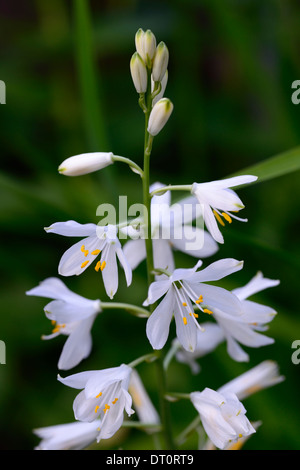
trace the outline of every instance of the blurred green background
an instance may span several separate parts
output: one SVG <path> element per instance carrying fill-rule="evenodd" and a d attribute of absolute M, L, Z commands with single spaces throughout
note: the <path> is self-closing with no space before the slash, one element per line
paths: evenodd
<path fill-rule="evenodd" d="M 48 300 L 25 296 L 25 292 L 47 277 L 56 275 L 60 257 L 73 241 L 67 238 L 46 234 L 42 228 L 54 222 L 74 219 L 81 223 L 97 222 L 96 207 L 103 202 L 116 203 L 119 195 L 128 195 L 128 203 L 141 202 L 140 180 L 126 166 L 117 164 L 96 174 L 73 178 L 62 177 L 57 171 L 58 165 L 68 156 L 93 151 L 110 151 L 142 163 L 144 122 L 129 72 L 129 60 L 135 49 L 133 36 L 139 27 L 153 30 L 158 42 L 164 40 L 170 50 L 169 81 L 165 95 L 174 102 L 174 112 L 163 132 L 155 138 L 151 164 L 151 182 L 186 184 L 222 178 L 300 145 L 300 107 L 291 102 L 292 82 L 300 78 L 300 9 L 298 1 L 282 0 L 162 0 L 158 1 L 116 0 L 93 1 L 35 0 L 28 2 L 0 1 L 0 77 L 7 85 L 6 104 L 0 107 L 1 171 L 0 175 L 1 283 L 0 339 L 6 343 L 6 364 L 0 365 L 0 449 L 31 449 L 39 442 L 32 432 L 33 428 L 73 421 L 72 402 L 77 392 L 57 382 L 57 363 L 65 337 L 43 343 L 41 335 L 50 333 L 51 327 L 42 310 Z M 224 229 L 225 244 L 210 261 L 224 256 L 245 260 L 244 270 L 219 283 L 230 289 L 242 285 L 260 270 L 268 277 L 281 280 L 280 286 L 257 295 L 254 299 L 277 309 L 278 313 L 267 334 L 275 339 L 275 344 L 257 350 L 245 348 L 250 355 L 250 363 L 236 363 L 227 356 L 225 344 L 200 361 L 202 373 L 192 377 L 187 366 L 171 362 L 167 387 L 172 391 L 190 392 L 208 387 L 217 388 L 265 359 L 276 360 L 286 380 L 281 384 L 252 396 L 244 402 L 249 418 L 264 423 L 245 445 L 245 449 L 299 449 L 299 367 L 291 362 L 292 342 L 300 337 L 300 327 L 298 295 L 300 252 L 298 240 L 300 200 L 299 172 L 294 172 L 240 190 L 239 194 L 246 205 L 243 215 L 250 220 L 247 224 L 234 223 Z M 93 351 L 91 356 L 70 372 L 60 372 L 64 376 L 87 369 L 113 367 L 151 351 L 145 335 L 145 320 L 133 317 L 121 311 L 110 311 L 98 317 L 93 328 Z M 93 270 L 88 270 L 82 277 L 64 279 L 69 287 L 85 297 L 107 300 L 102 282 Z M 110 441 L 103 441 L 98 448 L 143 449 L 154 445 L 142 431 L 123 429 Z M 127 290 L 122 272 L 116 301 L 141 302 L 146 298 L 145 265 L 134 271 L 133 283 Z M 171 405 L 175 436 L 196 416 L 192 405 L 184 401 Z M 153 401 L 157 405 L 155 372 L 152 365 L 142 364 L 138 369 Z M 177 265 L 192 266 L 195 260 L 176 253 Z M 190 448 L 197 442 L 194 437 L 184 448 Z"/>

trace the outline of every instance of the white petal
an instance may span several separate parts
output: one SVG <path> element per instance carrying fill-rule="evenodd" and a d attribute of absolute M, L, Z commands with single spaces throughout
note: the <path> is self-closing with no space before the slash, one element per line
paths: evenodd
<path fill-rule="evenodd" d="M 229 258 L 225 258 L 227 259 L 222 259 L 210 264 L 210 265 L 194 274 L 191 282 L 203 282 L 216 281 L 221 279 L 225 277 L 242 269 L 243 267 L 243 261 L 239 261 L 235 259 Z"/>
<path fill-rule="evenodd" d="M 126 242 L 123 248 L 123 251 L 126 258 L 130 265 L 132 270 L 134 270 L 146 257 L 145 239 L 140 239 L 138 240 L 130 240 Z"/>
<path fill-rule="evenodd" d="M 168 241 L 160 239 L 152 241 L 153 247 L 153 254 L 154 268 L 159 268 L 168 270 L 169 272 L 173 272 L 175 266 L 174 261 L 172 250 Z"/>
<path fill-rule="evenodd" d="M 244 311 L 244 318 L 245 322 L 255 325 L 256 324 L 261 325 L 269 322 L 273 320 L 276 314 L 275 310 L 267 306 L 250 301 L 244 300 L 242 303 Z"/>
<path fill-rule="evenodd" d="M 119 247 L 116 249 L 116 253 L 121 264 L 124 270 L 127 284 L 128 287 L 131 284 L 132 280 L 132 269 L 121 247 Z"/>
<path fill-rule="evenodd" d="M 44 309 L 48 319 L 55 320 L 58 324 L 71 323 L 84 320 L 88 317 L 93 315 L 98 312 L 100 312 L 100 307 L 100 303 L 96 301 L 91 301 L 86 299 L 86 302 L 71 303 L 60 300 L 55 300 L 47 304 Z M 98 304 L 99 308 L 97 309 Z"/>
<path fill-rule="evenodd" d="M 94 316 L 88 319 L 80 322 L 76 329 L 71 333 L 64 345 L 58 364 L 58 368 L 62 370 L 67 370 L 72 368 L 76 366 L 84 359 L 89 356 L 92 346 L 92 338 L 90 333 L 94 320 Z"/>
<path fill-rule="evenodd" d="M 148 339 L 150 343 L 153 348 L 158 350 L 163 348 L 167 340 L 169 333 L 169 329 L 171 320 L 173 315 L 174 303 L 174 294 L 173 289 L 170 289 L 164 298 L 152 313 L 147 321 L 146 332 Z M 166 281 L 160 281 L 161 283 Z"/>
<path fill-rule="evenodd" d="M 170 279 L 166 279 L 168 280 L 162 280 L 156 281 L 152 283 L 151 284 L 148 291 L 148 296 L 146 300 L 144 301 L 143 306 L 147 306 L 154 303 L 166 293 L 171 286 L 172 283 Z"/>
<path fill-rule="evenodd" d="M 176 295 L 176 302 L 174 306 L 174 313 L 176 325 L 176 334 L 179 341 L 182 346 L 186 351 L 193 352 L 195 349 L 197 341 L 197 327 L 194 318 L 188 314 L 193 311 L 191 305 L 188 312 L 187 307 L 184 308 L 180 302 L 180 299 Z M 185 323 L 183 319 L 183 318 L 185 318 Z"/>
<path fill-rule="evenodd" d="M 203 215 L 206 226 L 208 230 L 212 236 L 217 242 L 222 244 L 224 243 L 224 239 L 222 234 L 218 226 L 217 222 L 213 213 L 209 205 L 205 204 L 204 206 L 203 204 Z"/>
<path fill-rule="evenodd" d="M 84 239 L 71 246 L 63 255 L 60 260 L 58 270 L 60 275 L 65 276 L 80 275 L 88 268 L 97 257 L 99 255 L 92 255 L 91 253 L 95 250 L 102 250 L 105 241 L 101 240 L 96 235 Z M 82 250 L 83 246 L 88 252 L 87 257 Z"/>
<path fill-rule="evenodd" d="M 246 299 L 252 295 L 265 289 L 271 287 L 277 286 L 280 282 L 279 280 L 273 280 L 266 278 L 264 278 L 262 273 L 260 272 L 259 272 L 244 286 L 233 290 L 233 293 L 239 297 L 242 300 Z"/>
<path fill-rule="evenodd" d="M 36 287 L 26 292 L 27 295 L 30 295 L 55 299 L 58 299 L 66 301 L 73 300 L 76 295 L 70 290 L 66 286 L 59 278 L 52 277 L 44 280 Z"/>
<path fill-rule="evenodd" d="M 97 226 L 93 223 L 83 224 L 78 223 L 75 221 L 71 220 L 66 222 L 58 222 L 53 224 L 49 227 L 45 228 L 47 233 L 53 233 L 65 236 L 76 237 L 85 237 L 95 235 Z"/>
<path fill-rule="evenodd" d="M 174 282 L 180 280 L 188 280 L 192 279 L 196 272 L 198 268 L 202 265 L 202 261 L 198 260 L 196 264 L 195 264 L 193 268 L 179 268 L 175 270 L 170 278 L 172 282 Z"/>
<path fill-rule="evenodd" d="M 226 338 L 227 340 L 227 351 L 230 357 L 234 360 L 238 362 L 248 362 L 249 360 L 249 356 L 236 341 L 232 337 L 228 335 Z"/>
<path fill-rule="evenodd" d="M 115 247 L 113 245 L 107 244 L 104 249 L 101 256 L 101 264 L 104 260 L 106 263 L 104 270 L 103 268 L 102 275 L 105 289 L 108 296 L 112 299 L 114 296 L 118 288 L 118 268 L 117 264 Z"/>
<path fill-rule="evenodd" d="M 240 175 L 242 176 L 238 176 L 220 180 L 218 180 L 211 182 L 215 187 L 224 188 L 229 188 L 238 186 L 256 181 L 258 178 L 257 176 L 249 175 Z"/>

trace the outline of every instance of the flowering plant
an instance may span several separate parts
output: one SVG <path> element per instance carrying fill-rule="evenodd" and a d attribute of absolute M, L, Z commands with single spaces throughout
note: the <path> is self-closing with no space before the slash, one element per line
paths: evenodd
<path fill-rule="evenodd" d="M 188 436 L 184 429 L 179 437 L 175 438 L 170 418 L 172 402 L 182 399 L 195 408 L 196 419 L 188 425 L 188 434 L 203 429 L 207 441 L 199 444 L 199 449 L 210 448 L 226 449 L 242 445 L 257 429 L 257 423 L 249 419 L 241 399 L 256 391 L 281 381 L 276 364 L 271 361 L 265 362 L 217 390 L 204 386 L 189 393 L 166 390 L 169 362 L 174 359 L 191 365 L 193 374 L 201 371 L 196 359 L 211 351 L 221 342 L 226 341 L 228 355 L 237 362 L 247 361 L 249 357 L 240 345 L 256 348 L 272 343 L 273 339 L 262 333 L 277 313 L 271 308 L 247 299 L 253 294 L 263 289 L 277 285 L 279 281 L 265 278 L 260 271 L 246 286 L 230 290 L 220 287 L 217 282 L 243 269 L 244 261 L 231 258 L 223 258 L 207 264 L 205 259 L 217 253 L 224 240 L 220 227 L 235 220 L 248 221 L 235 215 L 245 206 L 233 188 L 253 182 L 258 178 L 254 175 L 244 175 L 211 182 L 196 182 L 180 185 L 166 185 L 156 182 L 150 184 L 150 160 L 154 139 L 165 127 L 174 110 L 173 103 L 164 96 L 168 79 L 169 50 L 164 42 L 157 43 L 152 31 L 139 29 L 135 36 L 136 49 L 130 61 L 131 76 L 145 120 L 144 157 L 142 166 L 124 156 L 118 156 L 110 152 L 87 153 L 67 158 L 59 167 L 59 174 L 76 177 L 98 171 L 118 162 L 127 164 L 140 179 L 143 198 L 142 210 L 139 217 L 118 224 L 113 220 L 97 224 L 71 220 L 54 223 L 45 229 L 47 233 L 81 238 L 62 255 L 58 268 L 58 274 L 64 277 L 83 275 L 90 266 L 100 275 L 109 301 L 87 299 L 73 292 L 58 278 L 49 278 L 30 290 L 26 294 L 53 299 L 45 307 L 45 314 L 52 322 L 54 327 L 49 339 L 60 334 L 68 336 L 58 363 L 59 370 L 68 370 L 76 366 L 91 353 L 92 328 L 97 316 L 112 308 L 125 310 L 145 319 L 145 343 L 152 351 L 138 358 L 133 357 L 131 363 L 108 364 L 108 368 L 81 372 L 64 377 L 58 376 L 58 380 L 69 387 L 81 390 L 73 402 L 74 422 L 35 430 L 41 441 L 37 449 L 79 449 L 112 437 L 125 423 L 124 416 L 131 417 L 135 412 L 139 418 L 131 423 L 151 435 L 158 434 L 160 445 L 166 449 L 178 449 Z M 143 306 L 112 301 L 119 287 L 119 263 L 124 271 L 127 287 L 133 283 L 133 270 L 146 259 L 147 281 Z M 145 362 L 157 368 L 159 379 L 158 383 L 159 411 L 154 407 L 137 371 L 138 365 Z M 176 267 L 174 253 L 178 249 L 193 258 L 191 268 Z M 173 191 L 184 191 L 188 196 L 175 204 L 170 203 Z M 170 349 L 166 352 L 172 320 L 174 319 L 176 334 Z"/>

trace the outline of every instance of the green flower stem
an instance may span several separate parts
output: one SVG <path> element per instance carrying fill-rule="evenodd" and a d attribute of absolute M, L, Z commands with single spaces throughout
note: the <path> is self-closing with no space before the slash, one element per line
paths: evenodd
<path fill-rule="evenodd" d="M 151 70 L 148 68 L 148 87 L 145 99 L 146 109 L 144 112 L 145 116 L 145 128 L 144 151 L 143 186 L 144 221 L 145 227 L 145 236 L 146 254 L 147 270 L 148 288 L 154 279 L 153 249 L 151 235 L 151 197 L 149 192 L 150 182 L 150 157 L 152 148 L 153 138 L 149 133 L 147 129 L 148 127 L 149 118 L 152 107 L 151 84 Z M 166 388 L 166 378 L 163 363 L 162 355 L 160 351 L 156 351 L 157 359 L 155 363 L 157 375 L 157 380 L 159 396 L 160 411 L 162 426 L 162 434 L 164 438 L 166 449 L 171 450 L 175 449 L 172 435 L 169 408 L 169 403 L 165 400 Z M 154 309 L 154 305 L 150 306 L 151 313 Z"/>
<path fill-rule="evenodd" d="M 192 185 L 168 185 L 170 186 L 165 186 L 165 187 L 154 190 L 150 193 L 150 198 L 151 198 L 155 195 L 161 195 L 167 191 L 186 191 L 190 192 L 192 188 Z"/>
<path fill-rule="evenodd" d="M 133 161 L 125 157 L 119 156 L 114 155 L 113 158 L 114 161 L 117 161 L 125 163 L 129 165 L 133 172 L 140 174 L 140 176 L 143 176 L 143 170 Z"/>
<path fill-rule="evenodd" d="M 151 362 L 157 359 L 157 357 L 155 353 L 151 353 L 140 357 L 136 359 L 130 363 L 129 362 L 128 367 L 134 368 L 135 367 L 141 363 L 144 362 Z"/>
<path fill-rule="evenodd" d="M 141 307 L 134 305 L 125 303 L 113 302 L 101 302 L 101 309 L 123 309 L 141 318 L 148 318 L 149 316 L 149 311 Z"/>

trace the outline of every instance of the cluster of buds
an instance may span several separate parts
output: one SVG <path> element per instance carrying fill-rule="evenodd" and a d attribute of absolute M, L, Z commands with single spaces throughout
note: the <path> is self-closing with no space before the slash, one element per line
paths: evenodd
<path fill-rule="evenodd" d="M 145 113 L 151 111 L 149 116 L 148 129 L 149 134 L 153 136 L 158 134 L 167 122 L 173 110 L 173 104 L 169 99 L 163 97 L 165 89 L 167 84 L 168 76 L 169 52 L 166 44 L 162 41 L 157 45 L 156 37 L 151 30 L 143 31 L 140 27 L 135 36 L 136 52 L 132 55 L 130 63 L 130 69 L 133 82 L 136 90 L 140 97 L 139 102 Z M 147 99 L 144 97 L 147 93 Z"/>

